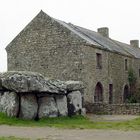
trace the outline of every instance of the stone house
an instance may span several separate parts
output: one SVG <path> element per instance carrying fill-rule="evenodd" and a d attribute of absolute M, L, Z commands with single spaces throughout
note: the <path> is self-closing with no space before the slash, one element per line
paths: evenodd
<path fill-rule="evenodd" d="M 129 91 L 128 71 L 132 68 L 135 73 L 137 78 L 137 84 L 139 84 L 140 78 L 140 57 L 139 40 L 131 40 L 129 44 L 122 43 L 118 41 L 114 40 L 109 37 L 109 28 L 99 28 L 97 32 L 92 31 L 81 27 L 52 18 L 42 11 L 15 37 L 15 38 L 6 48 L 8 59 L 8 71 L 22 71 L 24 70 L 38 72 L 48 77 L 52 78 L 56 78 L 62 80 L 80 80 L 84 82 L 85 86 L 85 96 L 84 98 L 86 103 L 100 102 L 109 103 L 122 103 L 125 99 Z"/>

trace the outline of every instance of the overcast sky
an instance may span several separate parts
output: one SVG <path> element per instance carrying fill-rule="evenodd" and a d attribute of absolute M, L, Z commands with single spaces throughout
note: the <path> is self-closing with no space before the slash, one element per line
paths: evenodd
<path fill-rule="evenodd" d="M 81 26 L 87 28 L 91 29 L 95 31 L 100 27 L 109 27 L 110 33 L 110 37 L 117 40 L 127 43 L 132 39 L 140 39 L 140 0 L 0 0 L 0 72 L 7 70 L 7 58 L 5 48 L 23 28 L 38 14 L 41 9 L 49 15 L 55 18 Z"/>

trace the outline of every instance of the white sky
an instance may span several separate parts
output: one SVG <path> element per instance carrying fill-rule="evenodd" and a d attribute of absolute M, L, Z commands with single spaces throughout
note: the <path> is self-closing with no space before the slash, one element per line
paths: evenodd
<path fill-rule="evenodd" d="M 100 27 L 109 27 L 110 31 L 110 37 L 123 42 L 129 43 L 129 40 L 134 39 L 140 39 L 140 0 L 0 0 L 0 72 L 7 70 L 7 58 L 5 48 L 12 40 L 38 13 L 41 9 L 48 14 L 53 17 L 67 22 L 70 22 L 77 25 L 91 29 L 95 31 Z"/>

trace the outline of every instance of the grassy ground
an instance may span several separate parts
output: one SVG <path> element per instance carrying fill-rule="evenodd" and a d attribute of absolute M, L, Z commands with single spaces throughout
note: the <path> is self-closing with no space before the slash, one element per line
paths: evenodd
<path fill-rule="evenodd" d="M 9 137 L 0 137 L 0 140 L 29 140 L 31 139 L 19 138 L 11 136 Z"/>
<path fill-rule="evenodd" d="M 140 130 L 140 117 L 136 119 L 130 121 L 118 122 L 94 122 L 85 117 L 79 116 L 71 117 L 66 117 L 52 118 L 42 119 L 38 121 L 21 120 L 21 119 L 7 117 L 7 116 L 1 113 L 0 114 L 0 125 L 4 125 L 21 126 L 28 126 L 37 127 L 35 126 L 43 127 L 47 126 L 50 127 L 65 128 L 69 128 L 69 129 L 73 128 L 86 129 L 105 129 L 128 130 Z"/>
<path fill-rule="evenodd" d="M 30 140 L 32 139 L 26 138 L 20 138 L 12 136 L 8 136 L 10 137 L 0 137 L 0 140 Z M 35 140 L 45 140 L 43 139 L 39 139 L 41 138 L 37 139 Z"/>

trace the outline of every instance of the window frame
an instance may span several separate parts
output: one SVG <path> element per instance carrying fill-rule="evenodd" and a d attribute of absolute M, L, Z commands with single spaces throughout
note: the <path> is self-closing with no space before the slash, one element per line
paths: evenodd
<path fill-rule="evenodd" d="M 100 53 L 96 53 L 96 68 L 98 69 L 102 69 L 102 54 Z"/>
<path fill-rule="evenodd" d="M 128 71 L 128 59 L 125 59 L 124 62 L 124 67 L 125 71 Z"/>

